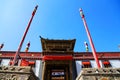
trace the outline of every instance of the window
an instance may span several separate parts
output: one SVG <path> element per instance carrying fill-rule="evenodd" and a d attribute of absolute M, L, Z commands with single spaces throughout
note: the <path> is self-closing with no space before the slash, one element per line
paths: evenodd
<path fill-rule="evenodd" d="M 13 59 L 11 59 L 9 63 L 9 65 L 12 65 L 13 63 Z M 13 65 L 17 66 L 18 65 L 18 61 L 15 61 L 15 64 Z"/>
<path fill-rule="evenodd" d="M 29 66 L 34 67 L 35 67 L 35 61 L 29 61 Z"/>
<path fill-rule="evenodd" d="M 34 73 L 36 69 L 35 68 L 36 61 L 29 61 L 29 65 L 27 66 L 30 66 L 32 69 Z"/>
<path fill-rule="evenodd" d="M 92 67 L 90 61 L 82 61 L 82 68 L 91 68 Z"/>
<path fill-rule="evenodd" d="M 30 60 L 22 59 L 20 65 L 21 66 L 30 66 L 35 73 L 35 61 Z"/>
<path fill-rule="evenodd" d="M 105 68 L 112 67 L 109 61 L 108 60 L 104 60 L 103 62 L 102 60 L 103 65 Z"/>
<path fill-rule="evenodd" d="M 21 66 L 29 66 L 29 61 L 25 59 L 22 59 L 20 65 Z"/>

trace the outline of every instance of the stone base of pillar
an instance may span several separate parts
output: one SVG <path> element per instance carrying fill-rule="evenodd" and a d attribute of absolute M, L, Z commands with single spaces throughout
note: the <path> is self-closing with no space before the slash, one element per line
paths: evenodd
<path fill-rule="evenodd" d="M 84 68 L 81 72 L 76 79 L 77 80 L 120 80 L 120 68 L 102 68 L 98 69 L 94 68 Z"/>
<path fill-rule="evenodd" d="M 31 68 L 32 67 L 28 67 L 24 66 L 26 67 L 21 66 L 23 67 L 19 66 L 0 66 L 0 80 L 38 80 L 38 79 L 35 75 Z"/>

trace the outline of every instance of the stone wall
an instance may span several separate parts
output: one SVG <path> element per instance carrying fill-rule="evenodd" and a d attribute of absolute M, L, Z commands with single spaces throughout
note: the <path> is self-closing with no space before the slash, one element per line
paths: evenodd
<path fill-rule="evenodd" d="M 85 68 L 85 70 L 84 68 L 76 79 L 77 80 L 120 80 L 120 68 L 114 68 L 116 69 L 112 68 L 103 68 L 99 69 L 93 68 Z"/>
<path fill-rule="evenodd" d="M 28 67 L 14 66 L 0 66 L 0 80 L 38 80 L 31 68 L 32 67 Z"/>

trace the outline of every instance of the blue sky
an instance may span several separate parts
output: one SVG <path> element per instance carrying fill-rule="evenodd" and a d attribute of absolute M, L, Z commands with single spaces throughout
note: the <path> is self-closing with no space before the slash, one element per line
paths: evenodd
<path fill-rule="evenodd" d="M 28 23 L 31 16 L 31 14 L 35 6 L 37 5 L 39 6 L 28 33 L 25 40 L 21 51 L 24 51 L 27 43 L 29 40 L 31 43 L 30 49 L 29 51 L 41 52 L 42 51 L 41 44 L 39 36 L 41 36 L 45 38 L 54 39 L 76 39 L 76 42 L 74 51 L 77 52 L 84 52 L 85 50 L 84 41 L 88 42 L 89 45 L 89 43 L 82 20 L 79 14 L 79 8 L 82 8 L 85 15 L 86 20 L 93 40 L 96 50 L 96 51 L 101 52 L 105 52 L 109 51 L 109 52 L 113 51 L 117 52 L 120 51 L 120 49 L 117 48 L 120 43 L 120 1 L 118 0 L 1 0 L 0 3 L 0 43 L 4 43 L 5 47 L 4 45 L 3 51 L 16 51 L 20 42 L 26 27 Z M 90 44 L 89 47 L 90 49 Z"/>

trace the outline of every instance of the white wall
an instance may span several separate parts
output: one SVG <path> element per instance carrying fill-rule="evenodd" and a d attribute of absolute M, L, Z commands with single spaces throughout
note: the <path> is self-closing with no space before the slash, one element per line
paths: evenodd
<path fill-rule="evenodd" d="M 95 60 L 92 60 L 90 61 L 92 68 L 97 68 L 97 64 L 96 64 Z"/>
<path fill-rule="evenodd" d="M 42 67 L 41 64 L 41 60 L 36 60 L 35 71 L 36 76 L 40 78 L 40 80 L 42 79 L 41 73 L 42 75 L 41 70 L 42 72 L 41 67 Z"/>
<path fill-rule="evenodd" d="M 1 65 L 6 66 L 8 66 L 10 61 L 10 59 L 2 59 Z"/>
<path fill-rule="evenodd" d="M 113 68 L 120 68 L 120 60 L 109 60 L 110 63 Z M 76 61 L 76 65 L 77 75 L 79 75 L 82 68 L 82 62 L 80 61 Z M 92 68 L 97 68 L 97 64 L 96 64 L 95 60 L 90 60 Z M 102 68 L 104 68 L 103 64 L 102 66 L 102 61 L 101 60 L 99 61 Z"/>
<path fill-rule="evenodd" d="M 80 61 L 76 61 L 76 65 L 77 75 L 79 75 L 82 68 L 82 62 Z"/>
<path fill-rule="evenodd" d="M 120 60 L 109 60 L 109 61 L 111 64 L 113 68 L 120 68 Z"/>

